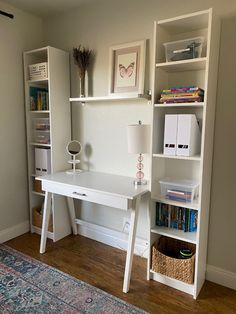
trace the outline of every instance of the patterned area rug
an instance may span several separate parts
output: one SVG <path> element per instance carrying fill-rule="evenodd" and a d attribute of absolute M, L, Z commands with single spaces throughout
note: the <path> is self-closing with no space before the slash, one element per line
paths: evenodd
<path fill-rule="evenodd" d="M 111 314 L 122 313 L 147 313 L 105 292 L 70 276 L 54 268 L 40 262 L 30 257 L 16 251 L 4 245 L 0 245 L 0 314 L 11 313 L 19 313 L 24 314 L 29 313 L 38 314 L 63 313 L 67 314 L 78 313 L 107 313 Z"/>

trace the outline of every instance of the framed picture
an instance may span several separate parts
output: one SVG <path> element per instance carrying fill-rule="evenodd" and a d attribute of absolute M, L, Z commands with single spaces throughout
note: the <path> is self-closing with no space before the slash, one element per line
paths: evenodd
<path fill-rule="evenodd" d="M 109 88 L 109 95 L 134 94 L 143 94 L 144 92 L 145 63 L 146 40 L 139 41 L 110 47 Z"/>

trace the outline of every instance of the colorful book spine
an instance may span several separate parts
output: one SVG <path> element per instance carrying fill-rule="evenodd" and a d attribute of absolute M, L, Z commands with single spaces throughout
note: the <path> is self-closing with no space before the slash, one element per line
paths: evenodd
<path fill-rule="evenodd" d="M 165 204 L 161 203 L 156 203 L 156 225 L 162 227 L 166 227 L 184 231 L 185 232 L 195 232 L 197 231 L 198 219 L 198 213 L 196 210 L 170 205 Z"/>

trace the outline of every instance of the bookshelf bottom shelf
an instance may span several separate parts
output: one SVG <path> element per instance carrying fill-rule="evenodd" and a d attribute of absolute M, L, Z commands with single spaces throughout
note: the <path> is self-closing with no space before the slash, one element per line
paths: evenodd
<path fill-rule="evenodd" d="M 152 270 L 150 270 L 150 279 L 154 280 L 163 284 L 167 285 L 171 287 L 182 291 L 191 295 L 194 295 L 194 284 L 188 284 L 176 279 L 157 273 Z"/>
<path fill-rule="evenodd" d="M 34 233 L 41 235 L 42 229 L 33 225 L 31 227 L 31 232 Z M 47 234 L 47 238 L 48 238 L 54 241 L 54 234 L 53 232 L 49 232 L 48 230 Z"/>

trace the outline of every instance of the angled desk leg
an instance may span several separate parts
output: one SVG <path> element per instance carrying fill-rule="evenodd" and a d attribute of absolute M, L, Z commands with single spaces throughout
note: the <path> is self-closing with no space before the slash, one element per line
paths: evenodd
<path fill-rule="evenodd" d="M 77 235 L 77 226 L 75 220 L 76 218 L 75 213 L 74 202 L 73 198 L 69 197 L 67 197 L 67 202 L 69 210 L 69 212 L 71 223 L 72 228 L 74 236 L 75 235 Z"/>
<path fill-rule="evenodd" d="M 132 268 L 133 255 L 134 249 L 135 239 L 136 235 L 137 223 L 138 214 L 140 201 L 140 196 L 133 201 L 133 205 L 131 211 L 131 217 L 130 230 L 128 240 L 128 244 L 126 260 L 125 270 L 123 286 L 123 292 L 126 293 L 129 291 L 130 280 Z"/>
<path fill-rule="evenodd" d="M 46 191 L 45 193 L 44 208 L 43 215 L 42 230 L 40 248 L 40 252 L 41 254 L 45 252 L 46 246 L 47 235 L 48 229 L 49 220 L 51 209 L 51 199 L 52 193 Z"/>

